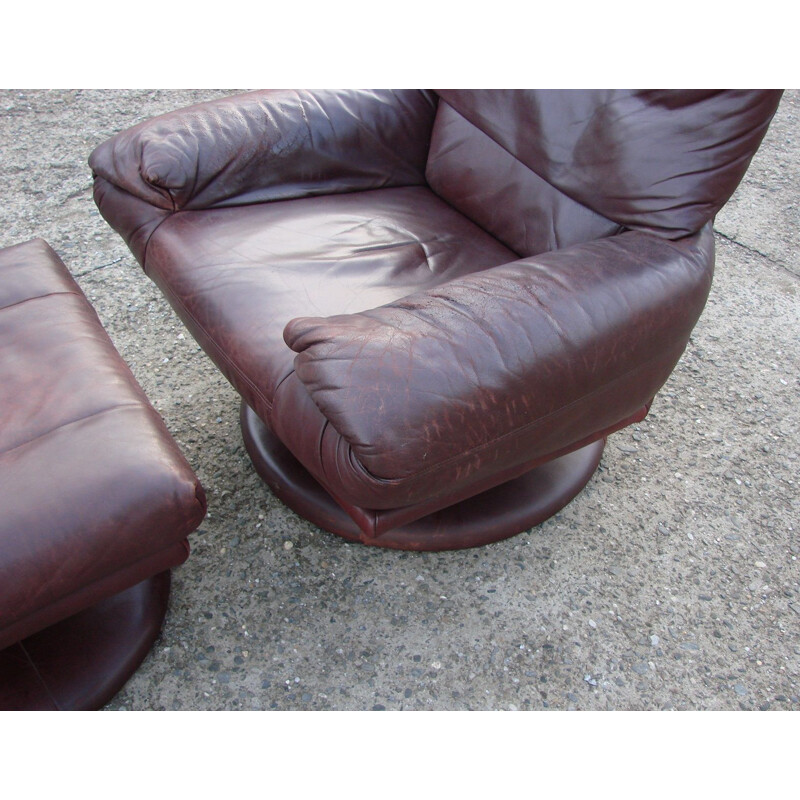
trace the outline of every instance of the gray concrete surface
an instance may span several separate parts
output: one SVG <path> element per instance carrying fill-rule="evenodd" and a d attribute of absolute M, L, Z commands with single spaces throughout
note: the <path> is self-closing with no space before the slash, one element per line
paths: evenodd
<path fill-rule="evenodd" d="M 209 494 L 209 516 L 192 539 L 193 555 L 174 574 L 173 594 L 164 632 L 144 664 L 108 709 L 791 709 L 800 706 L 800 606 L 798 520 L 800 309 L 800 91 L 788 92 L 743 185 L 718 218 L 717 274 L 709 303 L 681 362 L 644 422 L 611 437 L 598 472 L 575 502 L 537 529 L 483 549 L 434 554 L 399 553 L 356 546 L 313 527 L 276 501 L 251 468 L 237 429 L 238 399 L 94 207 L 87 158 L 96 143 L 144 118 L 226 91 L 1 91 L 0 96 L 0 173 L 3 189 L 0 247 L 42 236 L 59 252 L 97 309 L 111 336 L 193 465 Z"/>

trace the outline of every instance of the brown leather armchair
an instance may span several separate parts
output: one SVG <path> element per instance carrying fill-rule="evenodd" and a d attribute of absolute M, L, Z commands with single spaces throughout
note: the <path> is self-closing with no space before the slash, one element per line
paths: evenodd
<path fill-rule="evenodd" d="M 244 439 L 257 469 L 281 500 L 323 528 L 365 543 L 398 548 L 443 549 L 487 543 L 525 530 L 556 512 L 579 492 L 599 463 L 606 435 L 642 418 L 683 352 L 709 292 L 714 262 L 711 220 L 739 183 L 780 100 L 780 91 L 408 91 L 264 91 L 222 99 L 149 120 L 100 145 L 91 156 L 97 205 L 242 397 Z"/>

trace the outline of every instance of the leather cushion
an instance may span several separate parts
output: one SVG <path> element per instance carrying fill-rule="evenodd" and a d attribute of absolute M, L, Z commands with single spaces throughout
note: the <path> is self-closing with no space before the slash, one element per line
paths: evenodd
<path fill-rule="evenodd" d="M 776 90 L 438 90 L 441 98 L 508 152 L 567 196 L 624 227 L 652 232 L 667 238 L 678 238 L 697 231 L 714 216 L 735 190 L 760 142 L 777 107 L 782 92 Z"/>
<path fill-rule="evenodd" d="M 0 540 L 0 648 L 57 620 L 81 609 L 183 560 L 188 552 L 183 543 L 205 514 L 205 496 L 194 474 L 103 329 L 92 308 L 55 253 L 41 239 L 0 251 Z"/>
<path fill-rule="evenodd" d="M 403 187 L 224 209 L 177 213 L 160 226 L 150 242 L 145 269 L 167 295 L 186 325 L 251 407 L 269 424 L 275 390 L 294 369 L 294 354 L 285 343 L 282 330 L 293 317 L 352 313 L 383 305 L 418 290 L 430 288 L 466 274 L 513 260 L 515 255 L 424 187 Z"/>
<path fill-rule="evenodd" d="M 560 191 L 442 100 L 439 105 L 434 126 L 426 176 L 431 188 L 448 202 L 521 256 L 530 256 L 605 237 L 619 232 L 620 226 Z"/>

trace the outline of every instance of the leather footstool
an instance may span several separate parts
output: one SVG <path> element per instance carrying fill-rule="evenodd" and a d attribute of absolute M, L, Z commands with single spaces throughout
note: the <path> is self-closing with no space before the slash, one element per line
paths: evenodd
<path fill-rule="evenodd" d="M 187 536 L 199 525 L 207 508 L 203 489 L 160 418 L 111 342 L 89 302 L 54 251 L 41 239 L 0 250 L 0 681 L 0 709 L 85 709 L 101 707 L 113 697 L 143 660 L 160 631 L 169 598 L 170 570 L 188 557 Z"/>

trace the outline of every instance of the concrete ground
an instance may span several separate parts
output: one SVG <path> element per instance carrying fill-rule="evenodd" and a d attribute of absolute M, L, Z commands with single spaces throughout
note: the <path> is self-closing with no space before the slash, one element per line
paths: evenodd
<path fill-rule="evenodd" d="M 226 91 L 1 91 L 0 100 L 1 247 L 43 236 L 62 257 L 94 305 L 115 343 L 193 465 L 209 496 L 209 515 L 193 537 L 190 560 L 174 571 L 172 602 L 161 639 L 108 709 L 790 709 L 800 707 L 800 542 L 797 538 L 800 405 L 800 92 L 788 91 L 739 191 L 717 218 L 717 270 L 712 295 L 685 354 L 645 421 L 610 438 L 599 470 L 582 494 L 560 513 L 534 530 L 481 549 L 433 554 L 385 551 L 346 543 L 302 520 L 276 500 L 253 472 L 238 432 L 238 397 L 200 349 L 93 205 L 87 158 L 95 144 L 143 119 Z"/>

